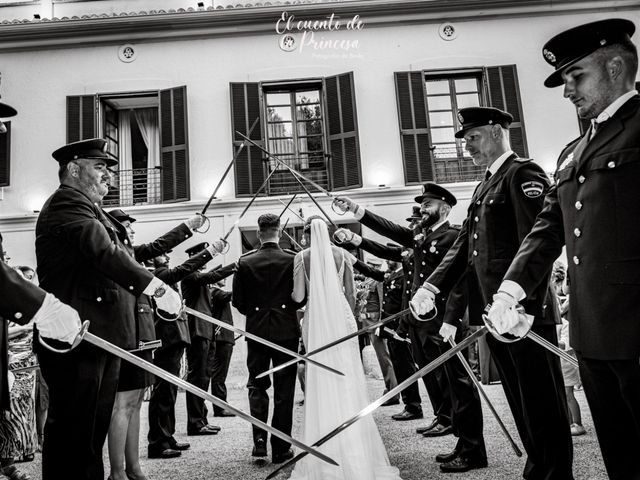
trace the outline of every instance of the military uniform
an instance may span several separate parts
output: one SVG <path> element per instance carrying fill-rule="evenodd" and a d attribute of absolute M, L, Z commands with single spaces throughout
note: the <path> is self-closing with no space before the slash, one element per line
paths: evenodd
<path fill-rule="evenodd" d="M 215 337 L 215 352 L 211 367 L 211 393 L 218 398 L 226 401 L 227 397 L 227 389 L 225 383 L 235 342 L 234 331 L 222 328 L 218 328 Z M 213 287 L 211 291 L 211 303 L 212 313 L 214 317 L 230 325 L 233 325 L 233 320 L 230 303 L 232 298 L 232 293 L 217 287 Z M 213 404 L 214 415 L 219 416 L 223 413 L 223 409 Z"/>
<path fill-rule="evenodd" d="M 232 303 L 246 318 L 246 331 L 276 343 L 292 351 L 297 351 L 300 335 L 300 328 L 295 311 L 301 306 L 292 300 L 294 251 L 282 250 L 275 242 L 264 242 L 259 249 L 249 252 L 241 257 L 238 262 L 238 269 L 234 277 L 232 293 Z M 270 377 L 254 378 L 260 373 L 268 369 L 271 363 L 276 366 L 291 360 L 290 356 L 252 341 L 247 341 L 247 364 L 249 373 L 248 394 L 251 415 L 264 422 L 268 421 L 269 401 L 267 390 L 271 384 Z M 292 427 L 292 414 L 297 367 L 293 365 L 274 373 L 274 409 L 271 426 L 290 436 Z M 282 454 L 288 451 L 290 445 L 277 437 L 271 436 L 272 455 Z M 267 432 L 254 426 L 253 431 L 254 444 L 260 439 L 266 441 Z"/>
<path fill-rule="evenodd" d="M 482 313 L 496 291 L 522 240 L 530 230 L 542 204 L 549 183 L 543 170 L 529 159 L 521 159 L 512 153 L 489 179 L 480 183 L 472 196 L 467 217 L 455 242 L 441 263 L 426 281 L 442 291 L 449 291 L 466 274 L 469 299 L 470 325 L 482 325 Z M 572 447 L 563 382 L 558 358 L 532 342 L 525 341 L 507 344 L 488 336 L 487 341 L 496 365 L 521 438 L 528 455 L 524 476 L 529 479 L 571 479 Z M 548 287 L 549 271 L 539 272 L 538 280 L 543 280 L 524 304 L 527 313 L 535 316 L 533 330 L 557 345 L 555 323 L 544 315 L 545 298 Z"/>
<path fill-rule="evenodd" d="M 126 231 L 118 222 L 113 223 L 99 206 L 91 202 L 85 194 L 69 186 L 62 185 L 44 204 L 36 225 L 36 244 L 37 270 L 41 287 L 77 310 L 81 319 L 90 319 L 90 332 L 124 349 L 135 348 L 135 310 L 136 298 L 141 295 L 153 278 L 152 274 L 136 263 L 134 259 L 125 249 Z M 49 388 L 50 400 L 43 453 L 43 480 L 65 478 L 103 478 L 102 449 L 109 425 L 118 381 L 120 360 L 84 341 L 70 353 L 55 353 L 41 347 L 35 342 L 42 374 Z"/>
<path fill-rule="evenodd" d="M 617 99 L 596 117 L 585 135 L 569 144 L 560 155 L 555 175 L 556 183 L 546 198 L 544 208 L 505 275 L 505 279 L 518 283 L 528 296 L 537 289 L 540 276 L 549 269 L 565 244 L 567 249 L 569 289 L 570 344 L 576 351 L 580 365 L 580 372 L 608 475 L 612 480 L 640 479 L 640 465 L 636 456 L 640 450 L 640 321 L 640 265 L 638 250 L 640 243 L 640 220 L 638 179 L 640 175 L 640 97 L 637 91 L 630 91 Z M 558 35 L 545 44 L 543 56 L 556 70 L 544 84 L 550 87 L 562 85 L 562 71 L 601 47 L 617 43 L 629 43 L 635 27 L 630 20 L 610 19 L 579 26 Z"/>
<path fill-rule="evenodd" d="M 175 432 L 175 405 L 177 397 L 177 386 L 156 377 L 149 404 L 149 431 L 148 436 L 150 456 L 162 456 L 162 452 L 173 447 L 176 442 L 173 436 Z M 176 376 L 180 375 L 181 360 L 186 346 L 191 343 L 186 313 L 183 312 L 176 321 L 166 321 L 155 315 L 154 321 L 156 338 L 162 340 L 162 345 L 154 353 L 153 363 L 157 366 Z M 170 268 L 166 265 L 160 266 L 154 270 L 153 274 L 178 292 L 177 283 L 187 276 L 195 272 L 213 258 L 206 249 L 191 257 L 177 267 Z"/>
<path fill-rule="evenodd" d="M 188 368 L 187 381 L 206 391 L 209 387 L 211 376 L 210 366 L 215 352 L 215 326 L 211 323 L 188 314 L 189 327 L 191 339 L 190 343 L 187 347 L 187 360 Z M 236 272 L 236 264 L 232 263 L 224 267 L 215 268 L 207 272 L 196 272 L 189 275 L 182 280 L 181 287 L 186 306 L 212 317 L 210 298 L 210 286 Z M 208 426 L 206 405 L 202 398 L 187 392 L 186 398 L 187 408 L 187 434 L 197 434 L 204 427 Z"/>

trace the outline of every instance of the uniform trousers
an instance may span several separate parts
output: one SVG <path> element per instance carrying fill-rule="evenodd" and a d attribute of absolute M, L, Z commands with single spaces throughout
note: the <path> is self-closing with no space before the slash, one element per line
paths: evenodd
<path fill-rule="evenodd" d="M 407 379 L 417 371 L 413 357 L 411 353 L 410 345 L 406 342 L 392 338 L 388 338 L 387 343 L 390 356 L 397 382 L 400 383 Z M 415 382 L 401 392 L 402 399 L 405 406 L 405 410 L 411 413 L 422 413 L 421 398 L 419 392 L 418 382 Z"/>
<path fill-rule="evenodd" d="M 437 358 L 440 354 L 440 347 L 442 340 L 438 333 L 442 322 L 431 321 L 429 322 L 422 322 L 418 325 L 409 327 L 409 334 L 412 341 L 412 349 L 414 358 L 418 368 L 422 368 Z M 425 386 L 431 403 L 434 415 L 437 419 L 439 424 L 443 426 L 451 426 L 452 407 L 450 389 L 447 381 L 444 367 L 440 366 L 428 374 L 422 377 Z"/>
<path fill-rule="evenodd" d="M 215 343 L 208 339 L 198 336 L 192 336 L 191 343 L 187 348 L 187 362 L 188 368 L 187 381 L 193 385 L 205 391 L 209 389 L 211 374 L 211 366 L 213 362 L 213 357 L 215 353 Z M 208 424 L 207 417 L 207 410 L 204 399 L 188 392 L 186 394 L 187 418 L 187 434 L 197 433 L 202 428 Z"/>
<path fill-rule="evenodd" d="M 54 353 L 42 347 L 38 348 L 37 353 L 42 375 L 49 388 L 49 409 L 44 431 L 44 440 L 42 458 L 42 480 L 68 479 L 73 480 L 104 480 L 103 448 L 107 435 L 116 394 L 120 368 L 120 359 L 86 342 L 82 342 L 75 349 L 68 353 Z"/>
<path fill-rule="evenodd" d="M 226 401 L 227 397 L 227 389 L 225 384 L 228 372 L 234 345 L 230 343 L 222 341 L 216 341 L 215 346 L 211 369 L 211 393 L 216 397 Z M 213 404 L 214 415 L 219 413 L 224 409 Z"/>
<path fill-rule="evenodd" d="M 269 399 L 267 391 L 271 384 L 269 376 L 256 379 L 257 375 L 269 369 L 271 364 L 274 367 L 291 360 L 291 356 L 247 339 L 247 365 L 249 374 L 248 387 L 248 396 L 251 415 L 266 423 L 269 415 Z M 273 373 L 273 386 L 274 408 L 271 426 L 288 435 L 291 435 L 292 425 L 292 416 L 297 368 L 297 363 Z M 272 435 L 271 439 L 272 453 L 278 454 L 286 452 L 290 448 L 290 444 Z M 293 339 L 276 341 L 278 345 L 293 351 L 297 351 L 299 339 Z M 267 431 L 252 425 L 254 443 L 259 439 L 267 440 Z"/>
<path fill-rule="evenodd" d="M 384 339 L 377 335 L 373 332 L 369 332 L 368 336 L 371 344 L 374 349 L 384 380 L 386 391 L 396 387 L 398 383 L 396 377 L 387 344 Z M 378 322 L 380 319 L 380 314 L 368 312 L 361 314 L 361 318 L 364 328 Z"/>
<path fill-rule="evenodd" d="M 149 419 L 149 427 L 148 440 L 150 448 L 160 451 L 171 448 L 173 437 L 175 433 L 175 409 L 178 387 L 171 383 L 156 377 L 149 403 L 148 411 Z M 173 344 L 158 348 L 154 354 L 154 364 L 171 374 L 176 376 L 180 376 L 181 360 L 184 353 L 184 344 Z"/>
<path fill-rule="evenodd" d="M 640 451 L 640 364 L 638 358 L 627 360 L 598 360 L 586 358 L 578 353 L 580 372 L 585 393 L 591 412 L 608 476 L 612 480 L 640 480 L 640 463 L 637 458 Z"/>
<path fill-rule="evenodd" d="M 487 342 L 497 369 L 521 439 L 528 456 L 523 475 L 527 480 L 573 480 L 572 470 L 573 449 L 570 431 L 564 384 L 559 357 L 528 339 L 512 343 L 504 343 L 489 335 Z M 556 325 L 533 325 L 532 330 L 553 344 L 557 345 Z"/>

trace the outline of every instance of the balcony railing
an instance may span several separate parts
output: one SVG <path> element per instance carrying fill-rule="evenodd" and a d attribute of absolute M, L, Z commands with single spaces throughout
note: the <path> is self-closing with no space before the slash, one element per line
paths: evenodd
<path fill-rule="evenodd" d="M 161 171 L 160 167 L 125 170 L 120 170 L 113 175 L 112 182 L 108 193 L 103 200 L 104 207 L 126 206 L 158 204 L 162 203 L 161 196 Z"/>
<path fill-rule="evenodd" d="M 322 158 L 305 158 L 303 163 L 298 159 L 285 159 L 283 161 L 307 178 L 315 182 L 327 190 L 329 187 L 329 178 L 326 161 Z M 278 195 L 298 193 L 304 193 L 304 191 L 293 175 L 283 166 L 279 165 L 277 171 L 270 177 L 268 189 L 269 195 Z M 303 181 L 308 189 L 312 192 L 318 192 L 317 188 L 308 183 Z M 271 162 L 270 169 L 275 168 L 275 164 Z"/>

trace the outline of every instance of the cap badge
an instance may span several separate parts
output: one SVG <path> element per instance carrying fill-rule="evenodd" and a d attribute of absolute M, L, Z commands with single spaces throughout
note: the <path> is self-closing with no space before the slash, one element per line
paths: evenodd
<path fill-rule="evenodd" d="M 544 48 L 543 53 L 544 56 L 549 62 L 554 63 L 556 62 L 556 58 L 554 54 L 550 51 Z"/>
<path fill-rule="evenodd" d="M 464 118 L 461 113 L 458 113 L 457 116 L 458 119 L 461 124 L 465 123 L 464 122 Z"/>
<path fill-rule="evenodd" d="M 603 46 L 607 44 L 607 40 L 605 39 L 601 39 L 600 42 L 599 42 L 601 46 Z"/>

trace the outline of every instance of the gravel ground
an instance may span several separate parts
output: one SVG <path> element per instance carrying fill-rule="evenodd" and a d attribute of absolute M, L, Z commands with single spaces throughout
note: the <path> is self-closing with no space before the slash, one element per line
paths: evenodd
<path fill-rule="evenodd" d="M 275 468 L 270 462 L 258 463 L 251 458 L 252 441 L 249 424 L 238 418 L 215 418 L 210 415 L 209 423 L 222 426 L 222 430 L 217 436 L 191 437 L 186 436 L 185 393 L 179 393 L 177 409 L 177 440 L 191 442 L 191 448 L 179 458 L 170 460 L 150 460 L 146 458 L 147 402 L 142 407 L 141 463 L 150 480 L 171 479 L 181 480 L 216 479 L 261 480 Z M 450 451 L 456 442 L 453 436 L 428 439 L 416 434 L 415 428 L 429 422 L 432 417 L 427 395 L 421 386 L 425 419 L 405 422 L 394 421 L 389 416 L 401 410 L 401 406 L 381 407 L 374 414 L 392 464 L 398 467 L 404 480 L 445 479 L 451 480 L 518 479 L 521 475 L 525 460 L 515 456 L 488 409 L 484 406 L 485 434 L 490 467 L 461 474 L 442 474 L 434 460 L 435 454 Z M 589 411 L 582 391 L 577 391 L 576 396 L 581 406 L 586 435 L 574 438 L 574 475 L 576 480 L 607 479 Z M 249 412 L 245 385 L 246 371 L 244 364 L 246 346 L 240 341 L 234 353 L 228 381 L 229 402 L 244 411 Z M 485 385 L 485 390 L 510 432 L 522 449 L 501 385 Z M 365 353 L 370 398 L 374 400 L 382 394 L 383 384 L 376 369 L 372 351 L 366 348 Z M 20 465 L 21 470 L 35 478 L 40 479 L 40 455 L 32 462 Z M 294 427 L 300 423 L 303 407 L 296 405 L 294 413 Z M 296 393 L 296 402 L 304 398 L 299 388 Z M 288 475 L 282 474 L 277 478 L 285 479 Z M 106 471 L 108 472 L 108 461 L 105 456 Z"/>

